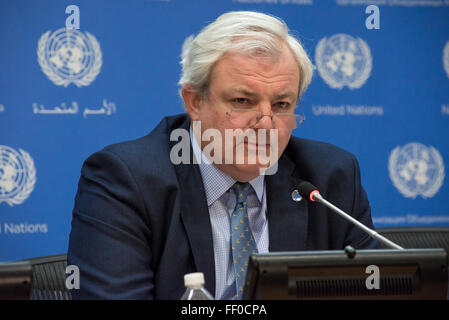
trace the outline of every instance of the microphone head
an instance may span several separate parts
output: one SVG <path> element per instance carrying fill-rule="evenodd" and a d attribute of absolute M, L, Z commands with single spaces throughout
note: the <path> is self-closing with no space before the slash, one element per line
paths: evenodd
<path fill-rule="evenodd" d="M 302 181 L 297 187 L 297 189 L 299 193 L 303 198 L 313 200 L 311 201 L 315 201 L 309 196 L 315 191 L 319 191 L 317 190 L 319 189 L 309 182 L 305 181 Z"/>

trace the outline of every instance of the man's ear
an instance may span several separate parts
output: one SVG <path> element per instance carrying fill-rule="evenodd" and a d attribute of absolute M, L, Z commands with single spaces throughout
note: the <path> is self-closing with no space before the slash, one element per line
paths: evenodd
<path fill-rule="evenodd" d="M 185 84 L 182 88 L 181 92 L 187 112 L 192 120 L 195 121 L 200 120 L 200 110 L 202 98 L 201 95 L 198 90 L 194 88 L 191 84 Z"/>

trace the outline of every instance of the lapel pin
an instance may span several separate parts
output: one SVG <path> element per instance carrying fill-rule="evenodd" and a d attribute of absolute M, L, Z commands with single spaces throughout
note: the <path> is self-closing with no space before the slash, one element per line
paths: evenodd
<path fill-rule="evenodd" d="M 291 194 L 292 200 L 296 202 L 300 202 L 302 200 L 302 196 L 299 194 L 298 190 L 294 189 L 296 190 L 293 190 Z"/>

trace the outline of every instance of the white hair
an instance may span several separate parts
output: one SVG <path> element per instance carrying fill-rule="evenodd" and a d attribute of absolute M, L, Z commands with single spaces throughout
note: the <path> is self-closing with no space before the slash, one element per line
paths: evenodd
<path fill-rule="evenodd" d="M 232 51 L 250 55 L 276 58 L 281 54 L 282 43 L 287 44 L 299 65 L 300 75 L 298 95 L 299 98 L 310 84 L 313 72 L 313 66 L 307 54 L 298 39 L 291 35 L 285 22 L 276 17 L 258 12 L 244 11 L 227 12 L 220 16 L 213 22 L 204 28 L 196 37 L 190 36 L 184 43 L 181 56 L 182 74 L 178 84 L 182 86 L 186 84 L 190 84 L 203 95 L 207 92 L 209 84 L 211 71 L 215 63 L 227 52 Z"/>

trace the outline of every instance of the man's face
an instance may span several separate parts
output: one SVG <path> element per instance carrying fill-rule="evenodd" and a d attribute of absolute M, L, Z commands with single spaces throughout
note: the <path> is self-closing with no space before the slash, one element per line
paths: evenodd
<path fill-rule="evenodd" d="M 198 97 L 197 109 L 187 108 L 193 121 L 201 121 L 201 133 L 208 129 L 216 129 L 221 133 L 223 161 L 219 164 L 215 164 L 219 169 L 241 182 L 250 181 L 259 175 L 261 169 L 269 166 L 258 161 L 250 161 L 250 158 L 262 151 L 269 156 L 275 152 L 276 162 L 286 147 L 291 135 L 291 129 L 284 128 L 271 120 L 270 116 L 263 116 L 258 123 L 249 128 L 241 127 L 230 119 L 229 114 L 233 109 L 249 109 L 261 111 L 262 115 L 269 115 L 281 112 L 293 113 L 297 103 L 299 83 L 299 68 L 290 50 L 284 45 L 282 53 L 277 59 L 269 58 L 256 58 L 237 53 L 226 53 L 214 66 L 211 75 L 208 91 L 205 97 Z M 244 159 L 243 163 L 238 162 L 235 141 L 232 147 L 234 156 L 233 161 L 225 163 L 225 155 L 230 144 L 225 142 L 226 129 L 233 129 L 252 130 L 257 133 L 265 129 L 267 133 L 265 142 L 258 138 L 256 143 L 249 143 L 248 139 L 243 142 L 244 146 Z M 271 129 L 277 128 L 278 139 L 270 144 L 269 134 Z M 201 146 L 203 150 L 211 141 L 202 141 Z M 196 141 L 201 141 L 199 136 Z"/>

